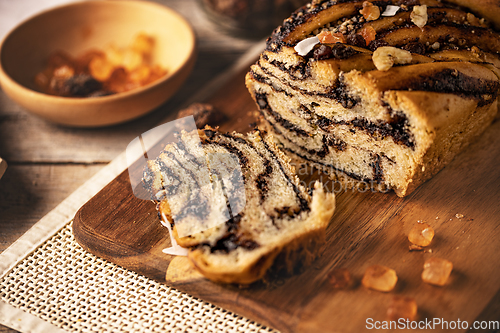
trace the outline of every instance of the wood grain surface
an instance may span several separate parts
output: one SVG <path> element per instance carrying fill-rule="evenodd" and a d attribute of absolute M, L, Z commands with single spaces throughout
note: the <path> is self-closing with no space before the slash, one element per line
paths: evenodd
<path fill-rule="evenodd" d="M 479 140 L 462 153 L 446 168 L 406 198 L 399 198 L 393 193 L 373 193 L 369 191 L 340 190 L 324 176 L 307 168 L 299 168 L 298 173 L 307 184 L 313 179 L 323 179 L 326 187 L 337 192 L 337 208 L 327 232 L 327 243 L 322 254 L 311 267 L 299 274 L 289 277 L 278 277 L 266 283 L 258 283 L 246 288 L 212 283 L 193 270 L 186 258 L 166 255 L 160 251 L 170 245 L 168 233 L 160 224 L 153 203 L 135 198 L 132 193 L 126 170 L 86 204 L 76 215 L 73 226 L 76 239 L 85 248 L 92 253 L 205 300 L 285 332 L 360 332 L 366 330 L 367 320 L 387 320 L 386 311 L 393 295 L 412 296 L 418 303 L 418 320 L 432 320 L 437 317 L 447 321 L 466 320 L 470 326 L 474 320 L 500 320 L 500 168 L 500 121 L 496 121 Z M 244 70 L 208 100 L 229 116 L 229 120 L 221 126 L 222 130 L 248 131 L 255 107 L 244 86 Z M 396 269 L 399 279 L 395 289 L 388 293 L 367 290 L 359 284 L 364 271 L 371 264 L 380 264 Z M 450 260 L 455 266 L 447 286 L 437 287 L 423 283 L 420 278 L 424 261 L 432 256 Z M 419 221 L 426 221 L 436 230 L 436 237 L 425 251 L 409 251 L 408 232 Z M 354 285 L 346 290 L 336 290 L 327 282 L 327 275 L 333 268 L 347 267 L 354 278 Z M 463 329 L 442 330 L 437 331 L 467 331 Z"/>

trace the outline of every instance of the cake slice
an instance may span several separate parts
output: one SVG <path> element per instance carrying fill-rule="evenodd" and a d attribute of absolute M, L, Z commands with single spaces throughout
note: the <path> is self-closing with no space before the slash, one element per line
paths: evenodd
<path fill-rule="evenodd" d="M 273 32 L 263 53 L 247 75 L 246 84 L 260 111 L 264 128 L 271 132 L 282 148 L 293 157 L 324 171 L 347 188 L 362 187 L 381 191 L 393 189 L 398 196 L 405 196 L 444 167 L 492 122 L 498 110 L 500 37 L 490 23 L 474 14 L 487 12 L 493 2 L 495 12 L 500 6 L 500 1 L 477 1 L 455 0 L 453 4 L 432 0 L 384 1 L 314 1 L 298 10 Z M 469 3 L 474 12 L 465 8 Z"/>
<path fill-rule="evenodd" d="M 175 142 L 167 145 L 161 154 L 154 160 L 150 160 L 144 174 L 143 181 L 146 188 L 151 191 L 158 203 L 159 214 L 172 226 L 173 235 L 178 244 L 188 249 L 188 257 L 197 269 L 205 276 L 215 282 L 249 284 L 263 278 L 271 267 L 278 269 L 286 268 L 290 273 L 299 266 L 310 264 L 324 240 L 326 228 L 333 214 L 335 206 L 334 193 L 324 193 L 321 183 L 316 183 L 311 194 L 303 187 L 288 162 L 289 158 L 276 148 L 270 135 L 264 132 L 257 131 L 244 135 L 236 133 L 228 134 L 207 127 L 203 130 L 181 133 Z"/>

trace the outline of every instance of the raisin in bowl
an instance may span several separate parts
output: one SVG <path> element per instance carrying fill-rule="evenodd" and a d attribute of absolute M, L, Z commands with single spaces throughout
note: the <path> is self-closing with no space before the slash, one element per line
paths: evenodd
<path fill-rule="evenodd" d="M 0 46 L 0 84 L 7 95 L 27 110 L 47 120 L 63 125 L 81 127 L 93 127 L 111 125 L 135 119 L 157 108 L 174 94 L 191 72 L 195 59 L 195 36 L 191 27 L 179 14 L 167 7 L 146 1 L 84 1 L 58 7 L 40 13 L 20 24 L 7 35 Z"/>

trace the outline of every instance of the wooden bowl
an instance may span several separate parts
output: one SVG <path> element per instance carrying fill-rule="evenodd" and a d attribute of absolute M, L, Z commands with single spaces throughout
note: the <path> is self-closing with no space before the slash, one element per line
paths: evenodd
<path fill-rule="evenodd" d="M 0 83 L 5 93 L 22 106 L 31 112 L 52 122 L 71 126 L 86 127 L 103 126 L 127 121 L 143 115 L 159 106 L 175 93 L 191 72 L 195 59 L 195 36 L 191 27 L 179 14 L 164 6 L 144 1 L 84 1 L 58 7 L 41 13 L 22 23 L 7 35 L 0 46 Z M 35 75 L 46 67 L 49 55 L 60 49 L 75 57 L 91 49 L 102 49 L 112 44 L 124 47 L 130 45 L 136 35 L 142 32 L 155 38 L 155 47 L 152 62 L 160 65 L 168 71 L 166 76 L 146 86 L 125 92 L 107 96 L 88 98 L 59 97 L 38 92 L 34 82 Z"/>

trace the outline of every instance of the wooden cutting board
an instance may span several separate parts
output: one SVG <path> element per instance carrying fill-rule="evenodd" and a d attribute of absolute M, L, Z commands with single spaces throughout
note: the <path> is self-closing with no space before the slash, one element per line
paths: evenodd
<path fill-rule="evenodd" d="M 126 170 L 79 210 L 74 219 L 73 228 L 76 239 L 84 248 L 98 256 L 207 301 L 284 332 L 361 332 L 386 319 L 388 303 L 395 294 L 414 297 L 418 304 L 418 320 L 466 321 L 470 327 L 475 320 L 500 320 L 500 121 L 496 121 L 477 142 L 460 155 L 446 168 L 406 198 L 399 198 L 393 193 L 386 194 L 367 192 L 363 193 L 349 190 L 337 193 L 337 208 L 327 232 L 327 242 L 323 254 L 311 267 L 300 274 L 253 285 L 248 288 L 211 283 L 193 270 L 185 257 L 173 257 L 162 253 L 162 249 L 170 246 L 168 231 L 159 222 L 153 202 L 134 198 Z M 220 129 L 244 132 L 248 130 L 255 107 L 244 86 L 245 68 L 207 100 L 230 117 Z M 386 293 L 367 290 L 359 284 L 364 270 L 371 264 L 386 265 L 396 270 L 399 279 L 394 291 Z M 445 258 L 453 262 L 454 268 L 448 284 L 442 288 L 422 283 L 420 276 L 424 261 L 431 257 Z M 435 229 L 436 237 L 426 251 L 409 251 L 408 232 L 419 221 L 426 221 Z M 327 276 L 332 268 L 347 267 L 354 278 L 354 286 L 346 290 L 337 290 L 328 285 Z M 302 170 L 302 177 L 309 182 L 310 170 Z M 332 185 L 325 176 L 315 175 L 322 178 L 331 189 Z M 433 331 L 448 331 L 438 324 Z M 454 332 L 467 330 L 455 328 Z"/>

